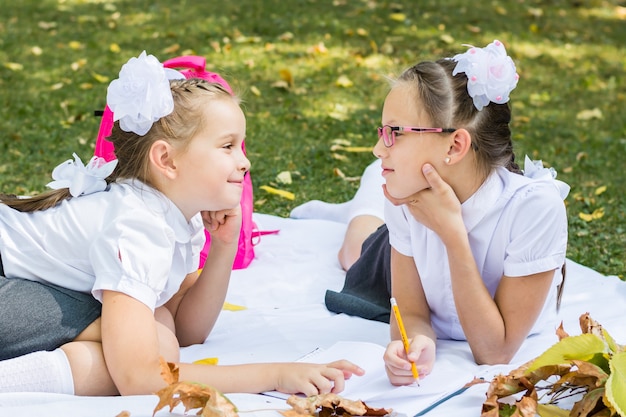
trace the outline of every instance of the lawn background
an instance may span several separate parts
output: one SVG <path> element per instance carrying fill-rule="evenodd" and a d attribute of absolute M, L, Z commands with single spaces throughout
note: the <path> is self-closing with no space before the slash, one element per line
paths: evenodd
<path fill-rule="evenodd" d="M 420 60 L 450 56 L 465 50 L 464 44 L 484 46 L 495 39 L 503 41 L 517 65 L 521 80 L 512 94 L 515 151 L 520 162 L 526 154 L 556 168 L 560 179 L 573 186 L 567 201 L 570 237 L 568 257 L 603 273 L 624 276 L 626 260 L 624 157 L 626 149 L 625 78 L 626 3 L 595 0 L 524 0 L 469 2 L 462 0 L 379 1 L 371 0 L 278 0 L 186 1 L 14 0 L 3 4 L 0 21 L 0 192 L 32 195 L 45 189 L 53 168 L 76 152 L 85 162 L 92 154 L 99 121 L 92 112 L 104 107 L 107 84 L 118 75 L 121 65 L 144 50 L 162 60 L 185 54 L 205 55 L 211 69 L 222 74 L 243 98 L 248 122 L 247 150 L 251 159 L 256 211 L 285 217 L 294 206 L 315 198 L 338 203 L 352 197 L 363 169 L 373 159 L 372 152 L 388 78 Z M 294 193 L 293 201 L 259 187 L 268 186 Z M 291 185 L 280 181 L 287 171 L 291 176 Z"/>

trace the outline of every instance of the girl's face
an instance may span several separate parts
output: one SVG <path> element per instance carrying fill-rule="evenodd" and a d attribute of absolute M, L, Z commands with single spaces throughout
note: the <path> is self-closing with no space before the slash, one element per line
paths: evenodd
<path fill-rule="evenodd" d="M 380 138 L 374 148 L 374 155 L 381 159 L 383 170 L 382 174 L 385 179 L 387 191 L 391 196 L 397 199 L 403 199 L 429 187 L 427 182 L 421 170 L 423 165 L 428 162 L 433 165 L 436 169 L 441 166 L 446 156 L 448 149 L 447 135 L 440 133 L 422 133 L 407 131 L 403 132 L 396 132 L 396 141 L 388 149 Z M 430 119 L 424 111 L 421 103 L 416 97 L 416 93 L 404 84 L 399 84 L 390 91 L 385 100 L 382 113 L 382 125 L 430 128 L 437 128 L 443 126 L 432 126 Z"/>
<path fill-rule="evenodd" d="M 177 178 L 176 193 L 179 197 L 177 203 L 186 216 L 192 216 L 201 211 L 214 211 L 235 208 L 240 201 L 243 187 L 244 174 L 250 169 L 250 163 L 244 153 L 242 148 L 246 130 L 245 116 L 237 103 L 230 99 L 211 100 L 204 108 L 204 129 L 193 138 L 186 149 L 176 156 L 176 163 L 180 170 Z"/>

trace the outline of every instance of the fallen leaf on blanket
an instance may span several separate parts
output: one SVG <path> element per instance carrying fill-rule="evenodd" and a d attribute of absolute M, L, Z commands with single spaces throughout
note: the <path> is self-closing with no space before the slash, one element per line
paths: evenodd
<path fill-rule="evenodd" d="M 194 364 L 211 365 L 217 365 L 219 360 L 217 357 L 208 357 L 210 358 L 205 358 L 194 361 L 193 362 Z"/>
<path fill-rule="evenodd" d="M 115 417 L 130 417 L 131 415 L 131 413 L 129 411 L 125 410 L 121 412 Z"/>
<path fill-rule="evenodd" d="M 197 415 L 208 417 L 238 417 L 237 410 L 234 404 L 218 391 L 212 387 L 192 382 L 179 381 L 179 369 L 177 365 L 172 363 L 166 362 L 161 356 L 160 360 L 161 368 L 161 376 L 168 385 L 156 393 L 159 398 L 159 402 L 153 412 L 153 416 L 164 407 L 169 406 L 170 413 L 178 404 L 183 404 L 185 408 L 185 413 L 193 409 L 200 409 Z"/>
<path fill-rule="evenodd" d="M 280 411 L 286 417 L 297 417 L 312 416 L 325 417 L 338 416 L 342 417 L 359 416 L 384 416 L 390 414 L 392 410 L 383 408 L 370 408 L 365 403 L 360 400 L 350 400 L 333 393 L 303 397 L 292 395 L 287 400 L 287 404 L 293 407 L 293 410 Z"/>
<path fill-rule="evenodd" d="M 504 375 L 498 375 L 493 378 L 487 391 L 487 400 L 483 403 L 481 417 L 526 416 L 550 416 L 573 415 L 581 417 L 620 415 L 626 417 L 626 346 L 618 344 L 601 325 L 585 313 L 578 318 L 582 334 L 570 337 L 561 324 L 556 332 L 559 341 L 536 358 Z M 566 398 L 576 400 L 570 412 L 566 412 L 558 406 L 559 401 Z M 500 400 L 521 393 L 512 399 Z M 542 404 L 538 403 L 538 398 L 542 398 Z"/>
<path fill-rule="evenodd" d="M 247 307 L 234 304 L 226 302 L 224 302 L 223 306 L 223 310 L 232 311 L 238 311 L 245 310 L 248 308 Z"/>

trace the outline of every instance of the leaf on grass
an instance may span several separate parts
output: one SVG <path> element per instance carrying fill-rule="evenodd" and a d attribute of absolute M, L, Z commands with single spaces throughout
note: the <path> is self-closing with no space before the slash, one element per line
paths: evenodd
<path fill-rule="evenodd" d="M 604 209 L 605 208 L 601 207 L 591 212 L 593 213 L 586 213 L 580 212 L 579 214 L 579 218 L 587 222 L 589 222 L 602 218 L 604 215 Z"/>
<path fill-rule="evenodd" d="M 595 195 L 597 196 L 602 194 L 603 193 L 607 190 L 607 186 L 606 185 L 602 185 L 604 186 L 597 187 L 594 192 Z"/>
<path fill-rule="evenodd" d="M 561 340 L 547 350 L 530 364 L 528 371 L 531 372 L 543 366 L 566 364 L 575 359 L 583 360 L 587 360 L 591 358 L 597 353 L 602 353 L 605 349 L 605 344 L 603 340 L 592 334 L 581 334 L 583 335 L 571 336 Z"/>
<path fill-rule="evenodd" d="M 580 111 L 576 116 L 577 120 L 587 121 L 593 119 L 601 119 L 603 118 L 603 114 L 601 110 L 597 108 L 593 108 L 595 109 L 588 109 Z"/>
<path fill-rule="evenodd" d="M 615 354 L 609 364 L 611 372 L 606 384 L 606 399 L 614 410 L 622 416 L 626 416 L 626 352 L 622 352 Z"/>
<path fill-rule="evenodd" d="M 346 88 L 352 87 L 354 84 L 346 75 L 342 75 L 336 80 L 335 84 L 336 86 Z"/>
<path fill-rule="evenodd" d="M 4 62 L 4 67 L 12 71 L 19 71 L 23 70 L 23 65 L 19 63 L 11 62 L 6 62 L 5 64 Z"/>
<path fill-rule="evenodd" d="M 354 146 L 349 146 L 342 149 L 347 152 L 360 153 L 369 153 L 373 151 L 373 147 L 371 146 L 360 146 L 362 147 Z"/>
<path fill-rule="evenodd" d="M 288 69 L 281 69 L 279 72 L 280 78 L 285 82 L 286 82 L 289 87 L 293 87 L 295 83 L 294 78 L 292 72 Z"/>
<path fill-rule="evenodd" d="M 291 192 L 283 190 L 277 189 L 273 187 L 265 185 L 263 185 L 259 187 L 259 188 L 271 194 L 274 194 L 286 199 L 290 200 L 294 200 L 295 198 L 295 194 Z"/>
<path fill-rule="evenodd" d="M 282 184 L 292 184 L 292 177 L 290 172 L 288 171 L 281 171 L 276 177 L 276 181 Z"/>

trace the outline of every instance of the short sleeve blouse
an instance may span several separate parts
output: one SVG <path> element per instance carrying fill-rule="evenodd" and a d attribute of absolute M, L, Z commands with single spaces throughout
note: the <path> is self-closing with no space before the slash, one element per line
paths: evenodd
<path fill-rule="evenodd" d="M 560 268 L 565 261 L 567 241 L 567 219 L 564 204 L 553 181 L 544 179 L 533 180 L 499 167 L 492 173 L 475 194 L 462 204 L 462 214 L 473 255 L 485 286 L 493 297 L 503 275 L 510 277 L 524 276 Z M 399 252 L 414 259 L 430 309 L 433 328 L 439 338 L 466 340 L 454 303 L 449 265 L 445 246 L 434 232 L 416 221 L 405 206 L 394 206 L 387 202 L 385 210 L 385 218 L 390 234 L 390 243 Z M 556 317 L 556 287 L 561 281 L 561 274 L 557 272 L 542 312 L 532 332 L 538 332 Z"/>
<path fill-rule="evenodd" d="M 6 275 L 50 283 L 77 291 L 90 292 L 100 301 L 104 290 L 118 291 L 137 299 L 152 309 L 164 304 L 176 293 L 187 274 L 197 270 L 200 252 L 205 242 L 204 227 L 199 213 L 188 222 L 178 208 L 160 192 L 136 180 L 111 184 L 108 190 L 67 200 L 52 209 L 27 213 L 22 213 L 5 206 L 0 207 L 0 250 Z"/>

